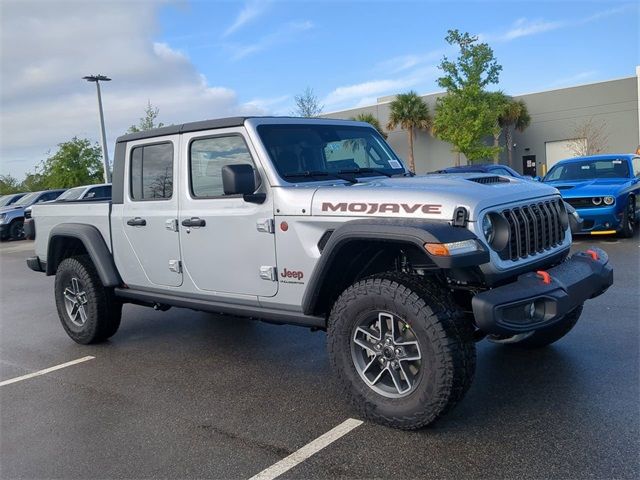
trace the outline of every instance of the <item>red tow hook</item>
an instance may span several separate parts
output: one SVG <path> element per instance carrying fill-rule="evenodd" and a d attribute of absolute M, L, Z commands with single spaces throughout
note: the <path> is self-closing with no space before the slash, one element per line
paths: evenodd
<path fill-rule="evenodd" d="M 550 284 L 551 282 L 551 276 L 548 272 L 544 271 L 536 271 L 536 273 L 542 280 L 544 284 Z"/>
<path fill-rule="evenodd" d="M 599 256 L 597 252 L 591 249 L 589 249 L 584 252 L 588 255 L 595 261 L 599 260 Z"/>

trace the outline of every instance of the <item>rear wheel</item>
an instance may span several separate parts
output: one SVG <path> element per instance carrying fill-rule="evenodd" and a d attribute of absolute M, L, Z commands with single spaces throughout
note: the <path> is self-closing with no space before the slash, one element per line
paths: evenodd
<path fill-rule="evenodd" d="M 621 229 L 619 235 L 624 238 L 629 238 L 633 237 L 635 229 L 636 223 L 636 216 L 635 197 L 629 197 L 623 216 L 621 224 Z"/>
<path fill-rule="evenodd" d="M 471 384 L 475 370 L 475 346 L 472 327 L 442 288 L 419 277 L 404 274 L 388 273 L 367 278 L 349 287 L 334 304 L 328 324 L 328 347 L 332 365 L 347 396 L 363 417 L 395 428 L 414 429 L 427 425 L 455 406 L 463 397 Z"/>
<path fill-rule="evenodd" d="M 488 339 L 494 343 L 503 344 L 517 347 L 534 349 L 545 347 L 559 340 L 569 333 L 576 324 L 584 307 L 580 305 L 552 326 L 547 328 L 528 333 L 515 335 L 510 337 L 496 336 L 489 336 Z"/>
<path fill-rule="evenodd" d="M 63 260 L 58 267 L 55 280 L 55 295 L 58 314 L 63 327 L 68 335 L 77 343 L 86 344 L 101 342 L 115 334 L 120 324 L 122 305 L 113 295 L 110 289 L 104 287 L 88 255 L 82 255 Z"/>
<path fill-rule="evenodd" d="M 9 230 L 9 237 L 13 240 L 19 240 L 24 239 L 24 224 L 23 220 L 16 220 L 11 223 Z"/>

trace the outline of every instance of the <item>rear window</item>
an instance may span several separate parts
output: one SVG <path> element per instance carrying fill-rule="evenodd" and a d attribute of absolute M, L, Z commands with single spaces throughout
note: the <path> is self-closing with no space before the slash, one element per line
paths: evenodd
<path fill-rule="evenodd" d="M 139 146 L 132 149 L 131 153 L 130 174 L 130 192 L 133 200 L 166 200 L 171 198 L 173 194 L 173 143 L 168 143 L 155 144 Z"/>

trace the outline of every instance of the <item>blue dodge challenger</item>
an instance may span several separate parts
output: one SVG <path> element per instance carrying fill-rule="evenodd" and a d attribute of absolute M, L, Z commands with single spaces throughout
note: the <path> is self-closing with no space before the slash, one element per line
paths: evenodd
<path fill-rule="evenodd" d="M 558 162 L 547 174 L 542 181 L 557 188 L 566 202 L 573 206 L 583 220 L 581 231 L 576 233 L 593 234 L 618 234 L 623 237 L 632 237 L 637 223 L 640 200 L 640 156 L 632 154 L 609 154 L 574 158 Z"/>

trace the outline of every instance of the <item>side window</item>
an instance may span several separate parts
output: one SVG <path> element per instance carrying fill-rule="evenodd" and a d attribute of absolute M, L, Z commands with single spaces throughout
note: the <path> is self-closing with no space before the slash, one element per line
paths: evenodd
<path fill-rule="evenodd" d="M 59 192 L 48 192 L 44 194 L 40 197 L 36 203 L 37 203 L 54 200 L 59 196 L 60 196 L 62 192 L 57 191 Z"/>
<path fill-rule="evenodd" d="M 173 143 L 163 143 L 162 144 L 146 145 L 133 148 L 131 153 L 130 174 L 130 187 L 132 200 L 162 200 L 171 199 L 173 192 Z"/>
<path fill-rule="evenodd" d="M 632 159 L 632 163 L 633 173 L 635 177 L 640 177 L 640 157 L 635 157 Z"/>
<path fill-rule="evenodd" d="M 100 187 L 96 187 L 91 189 L 87 194 L 85 198 L 110 198 L 111 196 L 111 187 L 109 186 L 102 186 Z"/>
<path fill-rule="evenodd" d="M 510 172 L 503 168 L 495 168 L 494 170 L 493 168 L 493 173 L 506 176 L 512 176 L 512 174 Z"/>
<path fill-rule="evenodd" d="M 192 195 L 196 198 L 207 198 L 224 196 L 221 171 L 223 166 L 234 164 L 249 164 L 253 166 L 251 155 L 243 138 L 238 135 L 196 139 L 191 142 L 189 150 L 190 162 L 190 182 Z"/>

